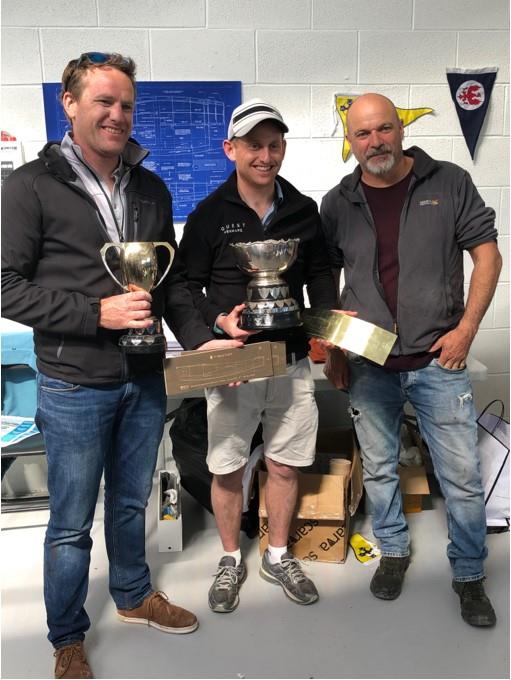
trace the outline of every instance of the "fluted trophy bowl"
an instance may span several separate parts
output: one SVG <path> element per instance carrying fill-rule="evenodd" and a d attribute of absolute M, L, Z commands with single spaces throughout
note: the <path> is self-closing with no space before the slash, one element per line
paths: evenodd
<path fill-rule="evenodd" d="M 293 264 L 297 256 L 299 239 L 288 240 L 270 240 L 230 244 L 234 250 L 237 266 L 252 277 L 247 287 L 247 295 L 246 306 L 241 316 L 240 327 L 245 330 L 274 330 L 301 325 L 300 311 L 298 303 L 290 296 L 288 284 L 279 276 Z"/>
<path fill-rule="evenodd" d="M 252 275 L 270 272 L 274 274 L 284 272 L 293 264 L 296 259 L 298 250 L 299 239 L 291 239 L 287 240 L 271 240 L 231 244 L 236 252 L 237 265 L 244 271 Z"/>

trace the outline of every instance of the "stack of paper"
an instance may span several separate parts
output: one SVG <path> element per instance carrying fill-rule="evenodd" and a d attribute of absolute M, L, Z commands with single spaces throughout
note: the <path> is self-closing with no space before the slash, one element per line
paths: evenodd
<path fill-rule="evenodd" d="M 1 416 L 1 443 L 3 447 L 17 443 L 29 437 L 38 433 L 39 431 L 34 422 L 33 418 L 22 417 L 18 416 Z"/>

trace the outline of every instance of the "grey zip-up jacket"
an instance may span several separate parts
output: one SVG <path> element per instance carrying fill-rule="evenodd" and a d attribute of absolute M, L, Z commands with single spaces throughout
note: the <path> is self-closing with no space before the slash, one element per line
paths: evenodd
<path fill-rule="evenodd" d="M 361 170 L 359 166 L 325 195 L 321 207 L 322 223 L 328 245 L 330 263 L 333 269 L 344 269 L 345 284 L 340 301 L 341 308 L 358 311 L 360 318 L 391 331 L 397 331 L 398 338 L 391 355 L 405 355 L 427 351 L 436 340 L 458 324 L 464 312 L 463 251 L 497 239 L 494 210 L 486 206 L 466 171 L 452 163 L 434 160 L 417 146 L 403 152 L 414 159 L 411 181 L 401 215 L 398 246 L 399 265 L 397 319 L 393 319 L 385 300 L 378 270 L 377 238 L 374 222 L 360 182 Z"/>

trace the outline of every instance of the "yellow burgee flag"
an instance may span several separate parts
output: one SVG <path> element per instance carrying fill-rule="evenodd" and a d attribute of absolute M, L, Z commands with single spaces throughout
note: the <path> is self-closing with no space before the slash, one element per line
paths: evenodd
<path fill-rule="evenodd" d="M 347 95 L 335 94 L 335 109 L 342 123 L 344 135 L 342 154 L 343 161 L 346 162 L 351 152 L 351 147 L 347 139 L 346 134 L 347 129 L 346 120 L 348 108 L 359 95 Z M 425 107 L 421 108 L 406 108 L 396 107 L 398 115 L 405 127 L 424 115 L 432 113 L 434 109 Z"/>

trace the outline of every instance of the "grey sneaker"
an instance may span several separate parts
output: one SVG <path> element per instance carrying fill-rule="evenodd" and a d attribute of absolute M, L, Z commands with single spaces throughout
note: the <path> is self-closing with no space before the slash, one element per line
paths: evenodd
<path fill-rule="evenodd" d="M 208 597 L 209 607 L 216 612 L 225 613 L 233 611 L 239 605 L 239 588 L 245 579 L 247 574 L 245 565 L 242 559 L 236 568 L 236 562 L 234 558 L 230 556 L 223 556 L 219 562 L 214 582 L 209 591 Z"/>
<path fill-rule="evenodd" d="M 303 572 L 299 562 L 290 552 L 286 552 L 281 558 L 280 564 L 270 564 L 267 549 L 263 556 L 260 571 L 260 576 L 267 581 L 281 585 L 287 597 L 296 602 L 303 605 L 311 604 L 318 600 L 319 596 L 314 584 Z"/>

